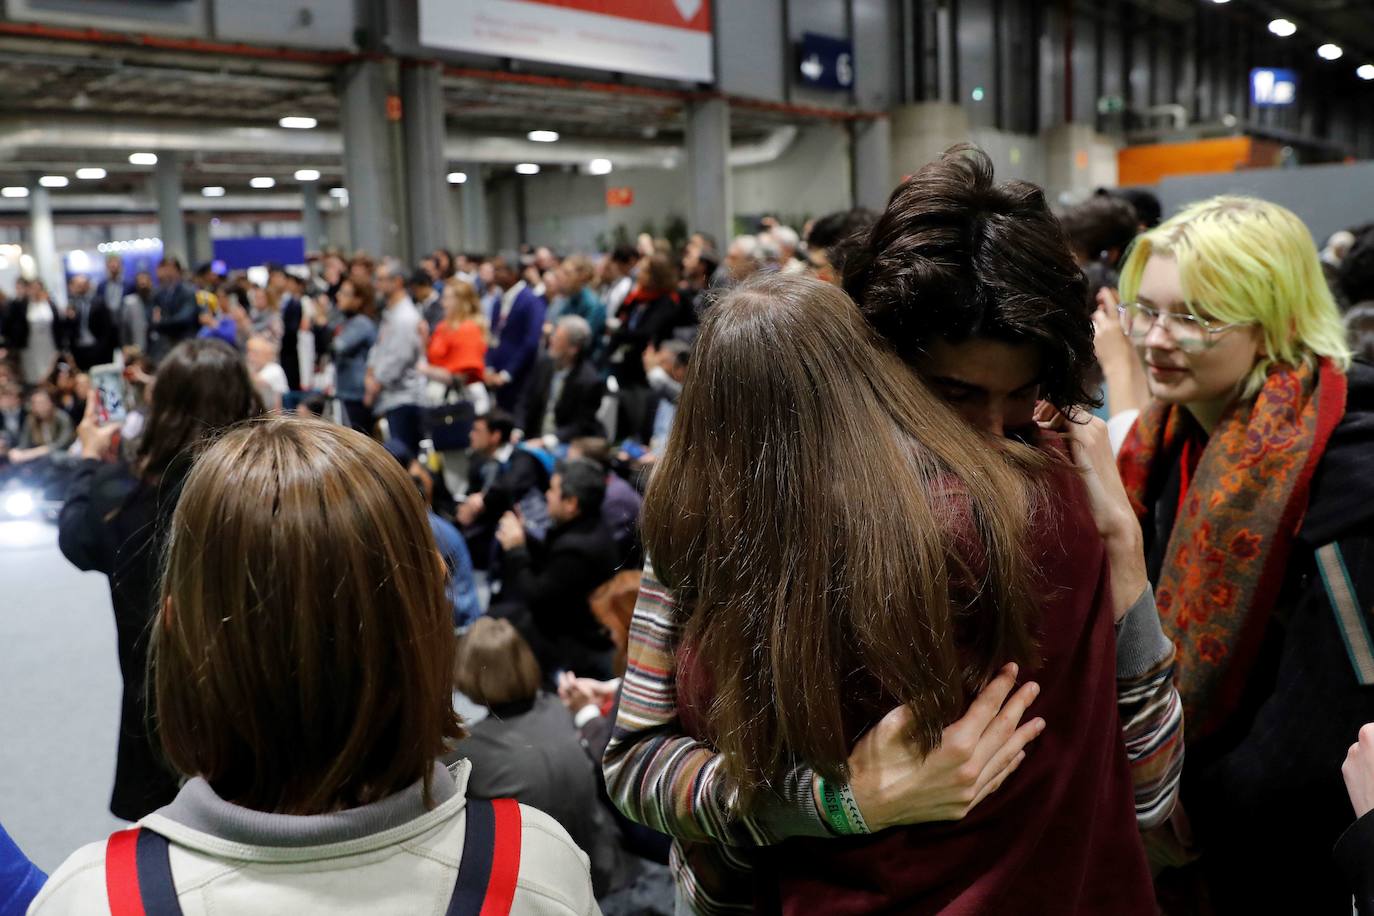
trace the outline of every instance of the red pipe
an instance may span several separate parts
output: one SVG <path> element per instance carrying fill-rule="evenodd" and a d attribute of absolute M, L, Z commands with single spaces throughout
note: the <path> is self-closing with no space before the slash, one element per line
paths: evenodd
<path fill-rule="evenodd" d="M 722 97 L 733 106 L 748 109 L 776 112 L 801 117 L 842 121 L 870 120 L 887 116 L 883 112 L 853 111 L 782 103 L 709 92 L 676 90 L 584 80 L 548 75 L 485 70 L 472 68 L 445 67 L 444 74 L 452 77 L 569 90 L 595 92 L 611 95 L 633 95 L 678 101 L 684 103 Z"/>
<path fill-rule="evenodd" d="M 215 42 L 201 39 L 168 37 L 122 33 L 86 28 L 66 28 L 33 23 L 0 22 L 0 35 L 134 47 L 224 55 L 330 65 L 337 65 L 361 59 L 365 56 L 351 52 L 317 51 L 264 47 L 239 43 Z"/>
<path fill-rule="evenodd" d="M 693 99 L 693 94 L 685 91 L 593 81 L 546 75 L 498 71 L 452 66 L 444 68 L 445 75 L 454 77 L 533 86 L 614 94 L 637 95 L 685 102 Z"/>
<path fill-rule="evenodd" d="M 381 59 L 382 55 L 337 51 L 314 51 L 209 41 L 201 39 L 167 37 L 114 32 L 88 28 L 67 28 L 34 23 L 0 22 L 0 35 L 117 46 L 210 54 L 333 66 L 364 59 Z M 774 112 L 791 116 L 847 122 L 887 117 L 883 112 L 853 111 L 789 104 L 704 92 L 667 89 L 526 73 L 514 73 L 445 65 L 444 72 L 447 76 L 550 88 L 637 96 L 682 102 L 723 97 L 732 105 L 745 109 Z M 413 64 L 433 62 L 410 59 L 402 62 Z"/>

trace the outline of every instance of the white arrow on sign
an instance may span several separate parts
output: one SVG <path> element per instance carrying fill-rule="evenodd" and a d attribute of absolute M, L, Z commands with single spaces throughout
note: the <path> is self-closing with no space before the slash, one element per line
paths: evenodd
<path fill-rule="evenodd" d="M 824 75 L 825 69 L 818 56 L 814 53 L 800 64 L 800 70 L 805 77 L 812 81 L 817 81 Z"/>

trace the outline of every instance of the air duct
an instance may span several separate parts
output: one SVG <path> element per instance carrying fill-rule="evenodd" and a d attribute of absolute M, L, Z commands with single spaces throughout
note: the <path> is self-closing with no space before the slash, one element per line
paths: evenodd
<path fill-rule="evenodd" d="M 184 121 L 141 119 L 124 120 L 112 126 L 108 118 L 64 117 L 20 117 L 0 120 L 0 161 L 13 160 L 30 150 L 108 150 L 120 152 L 111 162 L 121 163 L 128 152 L 165 150 L 193 154 L 260 152 L 297 157 L 313 164 L 324 158 L 339 159 L 343 152 L 341 134 L 327 130 L 297 131 L 283 128 L 189 124 Z M 445 143 L 445 154 L 450 161 L 507 164 L 532 161 L 548 164 L 581 165 L 595 158 L 610 158 L 617 168 L 679 168 L 685 163 L 685 153 L 680 145 L 649 142 L 566 140 L 553 144 L 531 142 L 527 138 L 498 135 L 450 136 Z M 734 145 L 729 155 L 730 165 L 737 167 L 765 164 L 779 158 L 796 139 L 797 127 L 783 124 L 770 130 L 762 139 Z"/>

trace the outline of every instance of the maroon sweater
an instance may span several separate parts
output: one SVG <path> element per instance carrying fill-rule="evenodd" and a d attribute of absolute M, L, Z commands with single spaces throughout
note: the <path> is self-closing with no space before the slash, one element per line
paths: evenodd
<path fill-rule="evenodd" d="M 1115 641 L 1105 551 L 1088 508 L 1086 491 L 1078 480 L 1065 473 L 1052 490 L 1061 501 L 1054 512 L 1042 514 L 1044 530 L 1034 538 L 1046 590 L 1038 632 L 1041 663 L 1022 675 L 1039 683 L 1042 691 L 1026 717 L 1043 716 L 1048 726 L 1014 776 L 961 821 L 891 829 L 870 836 L 826 839 L 796 838 L 760 851 L 756 859 L 757 911 L 788 914 L 1021 914 L 1155 916 L 1155 899 L 1135 816 L 1133 792 L 1116 706 Z M 866 719 L 870 702 L 857 702 L 856 715 Z"/>

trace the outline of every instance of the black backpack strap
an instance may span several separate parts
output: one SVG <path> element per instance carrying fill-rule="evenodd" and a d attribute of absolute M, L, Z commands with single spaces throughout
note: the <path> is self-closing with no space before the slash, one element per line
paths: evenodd
<path fill-rule="evenodd" d="M 491 873 L 495 846 L 495 815 L 491 801 L 468 798 L 466 805 L 466 824 L 462 857 L 453 894 L 447 910 L 447 916 L 479 916 L 484 903 Z"/>
<path fill-rule="evenodd" d="M 521 857 L 522 821 L 518 803 L 512 799 L 480 800 L 468 798 L 463 856 L 446 916 L 509 916 L 517 886 Z"/>
<path fill-rule="evenodd" d="M 171 872 L 169 854 L 169 844 L 166 838 L 144 826 L 139 833 L 136 853 L 139 888 L 147 916 L 182 916 Z"/>
<path fill-rule="evenodd" d="M 171 873 L 168 840 L 143 826 L 113 834 L 107 843 L 106 856 L 106 885 L 110 911 L 115 916 L 182 916 Z"/>

